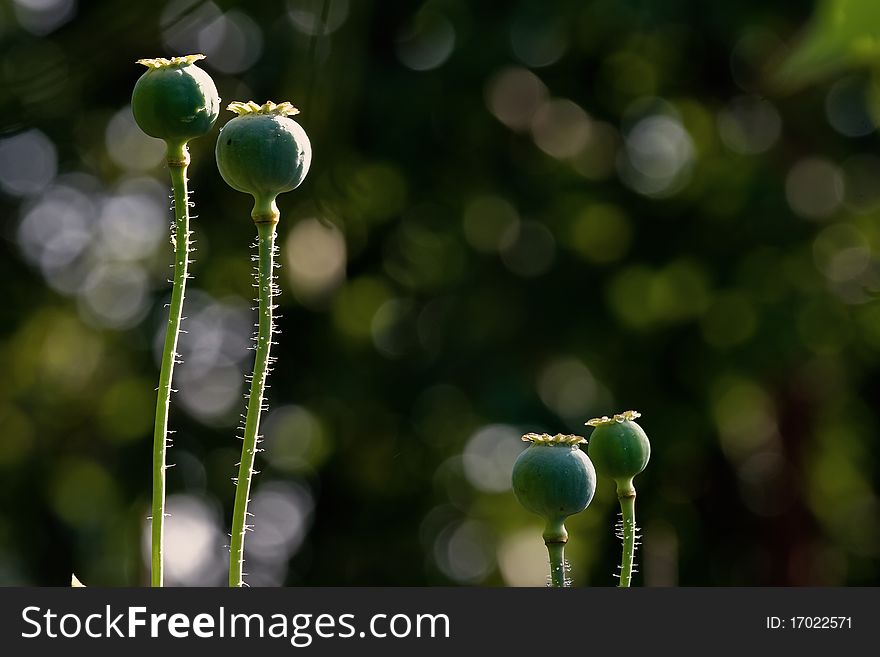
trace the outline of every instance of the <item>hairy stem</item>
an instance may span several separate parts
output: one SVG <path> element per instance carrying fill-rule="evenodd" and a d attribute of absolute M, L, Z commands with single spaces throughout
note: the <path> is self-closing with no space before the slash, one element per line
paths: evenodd
<path fill-rule="evenodd" d="M 268 369 L 273 328 L 273 282 L 275 223 L 271 221 L 257 222 L 259 249 L 258 276 L 257 282 L 259 314 L 255 361 L 248 402 L 232 522 L 229 580 L 230 587 L 241 587 L 243 583 L 244 541 L 247 528 L 246 518 L 258 437 L 259 424 Z"/>
<path fill-rule="evenodd" d="M 549 554 L 550 564 L 550 583 L 552 587 L 567 587 L 565 570 L 564 549 L 565 543 L 546 543 Z"/>
<path fill-rule="evenodd" d="M 178 355 L 177 349 L 189 260 L 189 211 L 187 181 L 186 177 L 188 158 L 172 159 L 169 154 L 169 169 L 171 176 L 174 201 L 175 222 L 173 235 L 174 255 L 172 294 L 161 362 L 154 429 L 152 475 L 151 566 L 151 584 L 154 588 L 164 586 L 164 533 L 166 482 L 166 458 L 169 406 L 174 366 Z"/>
<path fill-rule="evenodd" d="M 563 517 L 547 521 L 543 537 L 549 554 L 550 568 L 550 587 L 566 587 L 570 585 L 566 577 L 566 567 L 564 555 L 564 548 L 569 536 L 563 522 Z"/>
<path fill-rule="evenodd" d="M 631 582 L 634 558 L 636 529 L 635 520 L 635 507 L 636 491 L 631 485 L 622 487 L 618 486 L 618 494 L 622 515 L 622 552 L 619 587 L 629 587 Z"/>

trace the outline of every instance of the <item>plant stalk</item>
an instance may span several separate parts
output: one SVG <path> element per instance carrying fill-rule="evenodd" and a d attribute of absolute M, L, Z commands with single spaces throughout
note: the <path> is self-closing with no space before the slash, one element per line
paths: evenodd
<path fill-rule="evenodd" d="M 566 587 L 564 551 L 565 543 L 546 543 L 549 555 L 550 563 L 550 583 L 552 587 Z"/>
<path fill-rule="evenodd" d="M 259 314 L 255 361 L 248 402 L 233 514 L 231 538 L 229 579 L 229 587 L 243 587 L 244 540 L 248 528 L 246 520 L 261 413 L 268 370 L 273 329 L 273 284 L 275 221 L 261 221 L 257 223 L 258 235 L 258 300 Z"/>
<path fill-rule="evenodd" d="M 563 522 L 565 518 L 558 518 L 547 522 L 543 536 L 549 554 L 550 570 L 550 587 L 566 587 L 570 585 L 566 577 L 566 567 L 564 555 L 564 548 L 568 538 L 568 534 Z"/>
<path fill-rule="evenodd" d="M 622 518 L 622 552 L 619 587 L 629 587 L 631 582 L 634 557 L 636 528 L 635 519 L 635 507 L 636 491 L 631 484 L 627 487 L 618 487 L 618 496 L 621 508 Z"/>
<path fill-rule="evenodd" d="M 151 586 L 162 587 L 164 583 L 164 534 L 166 483 L 166 458 L 170 396 L 174 367 L 178 356 L 177 349 L 189 260 L 189 206 L 186 174 L 189 158 L 183 145 L 179 150 L 178 157 L 173 157 L 169 148 L 168 164 L 171 177 L 174 202 L 175 225 L 172 240 L 174 247 L 174 272 L 172 286 L 172 294 L 161 362 L 153 441 L 151 527 Z"/>

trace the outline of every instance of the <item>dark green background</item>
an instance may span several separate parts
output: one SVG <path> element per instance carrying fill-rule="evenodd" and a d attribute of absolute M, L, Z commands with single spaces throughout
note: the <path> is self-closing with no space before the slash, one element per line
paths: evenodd
<path fill-rule="evenodd" d="M 135 234 L 118 199 L 132 193 L 154 217 L 169 177 L 126 117 L 131 88 L 143 69 L 134 60 L 203 50 L 223 100 L 292 100 L 313 143 L 313 167 L 303 187 L 282 197 L 279 360 L 270 381 L 267 444 L 255 485 L 280 512 L 254 518 L 265 549 L 245 567 L 253 584 L 360 585 L 541 584 L 545 562 L 539 520 L 518 506 L 504 479 L 525 431 L 585 433 L 589 417 L 636 408 L 653 445 L 652 462 L 636 482 L 643 539 L 637 585 L 860 585 L 880 582 L 877 443 L 880 339 L 880 152 L 872 122 L 873 86 L 870 3 L 829 1 L 857 18 L 850 33 L 813 24 L 814 53 L 776 74 L 813 15 L 813 3 L 614 0 L 333 2 L 321 31 L 321 2 L 54 2 L 71 12 L 65 21 L 35 12 L 37 2 L 0 4 L 0 192 L 4 252 L 0 262 L 0 584 L 66 585 L 73 571 L 89 586 L 145 583 L 140 534 L 148 510 L 156 335 L 164 321 L 170 246 L 148 231 L 135 255 L 113 252 Z M 184 533 L 179 548 L 213 555 L 213 565 L 168 583 L 220 583 L 242 400 L 204 412 L 216 386 L 238 385 L 245 370 L 253 238 L 249 198 L 225 186 L 212 159 L 217 130 L 233 115 L 224 110 L 212 134 L 192 143 L 191 183 L 199 244 L 190 285 L 189 325 L 175 387 L 186 389 L 172 399 L 169 492 L 214 523 L 208 533 Z M 575 585 L 611 585 L 618 555 L 613 484 L 601 476 L 593 505 L 568 523 Z M 26 190 L 2 184 L 19 169 L 9 154 L 50 165 L 53 146 L 58 167 Z M 318 296 L 303 287 L 311 254 L 320 273 L 345 242 L 344 278 L 322 277 Z M 228 316 L 234 329 L 228 342 L 199 343 Z M 297 271 L 290 252 L 306 257 Z M 308 520 L 291 530 L 297 511 Z"/>

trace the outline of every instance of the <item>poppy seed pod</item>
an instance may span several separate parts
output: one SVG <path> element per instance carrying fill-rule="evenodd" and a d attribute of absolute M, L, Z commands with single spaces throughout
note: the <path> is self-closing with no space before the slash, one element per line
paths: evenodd
<path fill-rule="evenodd" d="M 205 55 L 190 55 L 168 59 L 160 58 L 137 60 L 149 69 L 136 82 L 132 95 L 132 112 L 139 127 L 148 135 L 165 140 L 168 145 L 169 163 L 176 158 L 186 159 L 185 147 L 187 142 L 208 133 L 219 115 L 220 99 L 215 85 L 210 75 L 194 64 Z"/>
<path fill-rule="evenodd" d="M 289 117 L 299 111 L 288 102 L 277 104 L 270 101 L 261 106 L 251 101 L 247 103 L 233 102 L 227 108 L 238 114 L 221 129 L 215 151 L 218 168 L 223 178 L 232 188 L 252 195 L 256 199 L 252 216 L 256 222 L 278 222 L 278 212 L 275 201 L 278 194 L 293 190 L 301 184 L 309 170 L 312 154 L 310 140 L 302 127 Z"/>
<path fill-rule="evenodd" d="M 545 518 L 543 537 L 550 558 L 550 572 L 549 585 L 556 587 L 570 586 L 571 581 L 567 576 L 568 566 L 564 556 L 564 548 L 569 536 L 564 524 L 567 517 L 584 510 L 592 500 L 596 486 L 596 474 L 590 459 L 579 447 L 586 440 L 579 436 L 558 434 L 554 435 L 530 433 L 523 436 L 522 440 L 532 444 L 517 457 L 513 467 L 512 480 L 514 493 L 521 504 L 528 510 Z"/>
<path fill-rule="evenodd" d="M 595 418 L 586 424 L 595 428 L 590 437 L 588 452 L 599 473 L 614 479 L 619 488 L 631 488 L 633 478 L 644 470 L 650 458 L 650 445 L 646 432 L 634 421 L 641 415 L 635 411 L 627 411 L 610 417 Z"/>
<path fill-rule="evenodd" d="M 167 149 L 166 158 L 172 183 L 174 220 L 171 236 L 174 252 L 172 290 L 159 373 L 159 381 L 153 439 L 151 522 L 150 537 L 151 565 L 151 585 L 161 587 L 164 583 L 164 538 L 166 494 L 166 453 L 169 443 L 168 421 L 174 369 L 179 354 L 177 350 L 190 261 L 190 202 L 187 175 L 189 156 L 187 143 L 192 139 L 203 135 L 210 131 L 219 113 L 220 99 L 210 75 L 193 64 L 205 55 L 190 55 L 168 59 L 142 59 L 137 61 L 149 69 L 136 81 L 132 95 L 131 107 L 136 122 L 147 135 L 165 140 Z"/>
<path fill-rule="evenodd" d="M 586 424 L 595 428 L 590 438 L 588 451 L 600 473 L 615 480 L 621 511 L 621 520 L 616 530 L 622 541 L 622 554 L 619 575 L 619 587 L 629 587 L 632 580 L 637 533 L 635 510 L 636 493 L 633 478 L 644 470 L 650 458 L 650 444 L 646 433 L 635 421 L 641 414 L 631 410 L 610 417 L 606 416 L 590 420 Z"/>
<path fill-rule="evenodd" d="M 548 522 L 548 531 L 553 526 L 561 533 L 565 531 L 562 524 L 567 517 L 584 510 L 591 503 L 596 487 L 596 477 L 594 468 L 588 456 L 578 446 L 586 441 L 581 437 L 568 435 L 527 434 L 522 438 L 531 445 L 519 455 L 514 464 L 512 478 L 514 493 L 521 504 L 528 510 L 541 516 Z"/>

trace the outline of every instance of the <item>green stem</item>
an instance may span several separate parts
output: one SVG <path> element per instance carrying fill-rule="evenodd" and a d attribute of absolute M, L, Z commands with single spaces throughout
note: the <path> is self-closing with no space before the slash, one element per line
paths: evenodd
<path fill-rule="evenodd" d="M 568 538 L 568 534 L 564 524 L 564 517 L 547 521 L 543 537 L 549 554 L 550 568 L 550 587 L 566 587 L 570 585 L 566 580 L 566 567 L 564 555 L 564 548 Z"/>
<path fill-rule="evenodd" d="M 259 317 L 255 361 L 248 402 L 232 523 L 229 580 L 230 587 L 241 587 L 243 583 L 244 539 L 247 528 L 246 518 L 257 443 L 260 418 L 268 369 L 273 328 L 273 282 L 275 221 L 257 222 L 259 242 L 258 289 Z"/>
<path fill-rule="evenodd" d="M 550 579 L 552 587 L 566 587 L 564 551 L 565 543 L 547 543 L 550 562 Z"/>
<path fill-rule="evenodd" d="M 631 582 L 635 548 L 635 536 L 636 532 L 635 515 L 635 506 L 636 492 L 630 481 L 628 485 L 618 485 L 618 494 L 622 515 L 622 527 L 623 541 L 619 587 L 629 587 Z"/>
<path fill-rule="evenodd" d="M 174 272 L 171 299 L 161 362 L 153 439 L 151 533 L 151 586 L 162 587 L 164 582 L 164 529 L 166 486 L 166 459 L 169 405 L 174 366 L 178 355 L 177 349 L 189 260 L 189 210 L 186 172 L 188 161 L 186 157 L 173 159 L 169 148 L 169 169 L 171 177 L 174 201 L 175 224 L 173 237 L 174 251 Z"/>

